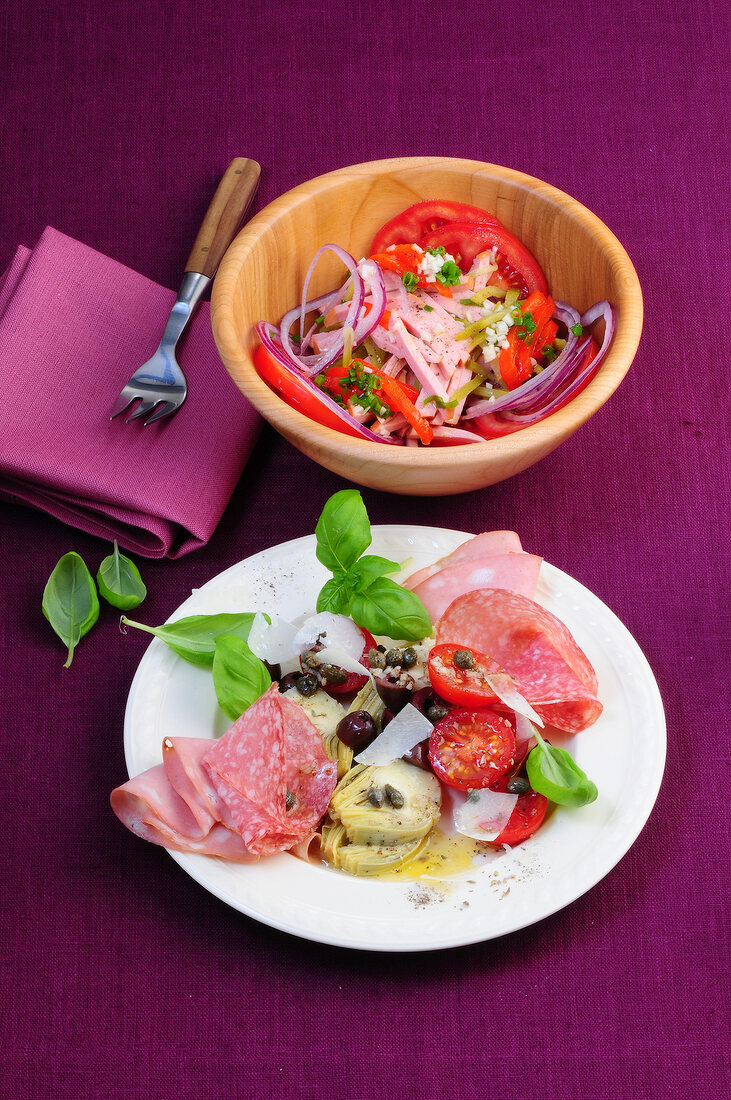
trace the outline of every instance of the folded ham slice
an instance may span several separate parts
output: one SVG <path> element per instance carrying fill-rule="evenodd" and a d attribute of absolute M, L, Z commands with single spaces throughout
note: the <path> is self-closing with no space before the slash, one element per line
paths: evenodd
<path fill-rule="evenodd" d="M 164 738 L 163 762 L 112 791 L 110 802 L 115 813 L 124 824 L 142 838 L 173 850 L 217 856 L 239 862 L 251 862 L 266 854 L 289 849 L 309 841 L 324 814 L 337 781 L 336 765 L 326 757 L 319 732 L 297 703 L 280 695 L 275 684 L 239 718 L 221 739 Z"/>
<path fill-rule="evenodd" d="M 486 588 L 459 596 L 448 606 L 437 625 L 436 643 L 452 643 L 472 648 L 493 658 L 513 677 L 522 693 L 546 724 L 571 732 L 578 732 L 593 724 L 602 712 L 602 705 L 596 697 L 598 685 L 594 669 L 566 626 L 545 608 L 515 591 Z"/>
<path fill-rule="evenodd" d="M 497 554 L 518 553 L 522 551 L 521 542 L 517 532 L 501 530 L 480 533 L 462 544 L 453 551 L 436 562 L 417 571 L 403 582 L 404 587 L 411 589 L 443 568 L 464 561 L 468 561 L 492 556 Z"/>
<path fill-rule="evenodd" d="M 468 592 L 485 588 L 496 589 L 507 589 L 531 598 L 535 594 L 542 558 L 522 552 L 492 555 L 446 565 L 411 589 L 421 599 L 433 622 L 437 621 L 455 599 Z"/>

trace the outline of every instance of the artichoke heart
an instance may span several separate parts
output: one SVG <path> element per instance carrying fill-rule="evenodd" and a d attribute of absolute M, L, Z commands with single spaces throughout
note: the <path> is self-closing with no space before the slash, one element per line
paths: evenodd
<path fill-rule="evenodd" d="M 357 765 L 346 774 L 334 791 L 329 810 L 331 818 L 343 828 L 350 845 L 383 848 L 417 844 L 428 834 L 440 816 L 441 788 L 435 776 L 418 767 L 399 760 L 385 766 L 371 766 Z"/>

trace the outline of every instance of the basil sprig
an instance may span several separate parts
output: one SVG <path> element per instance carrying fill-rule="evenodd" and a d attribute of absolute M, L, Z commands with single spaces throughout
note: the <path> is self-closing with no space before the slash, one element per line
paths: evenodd
<path fill-rule="evenodd" d="M 113 553 L 103 560 L 97 574 L 97 583 L 101 596 L 112 605 L 124 611 L 137 607 L 145 598 L 147 590 L 136 565 L 127 557 L 119 552 L 117 541 L 115 539 Z"/>
<path fill-rule="evenodd" d="M 423 602 L 412 592 L 385 576 L 400 569 L 399 563 L 374 555 L 364 554 L 372 540 L 370 522 L 360 492 L 356 490 L 343 490 L 336 493 L 327 501 L 316 527 L 316 557 L 334 576 L 325 583 L 318 596 L 316 610 L 349 615 L 358 625 L 374 634 L 412 641 L 427 637 L 433 628 Z"/>
<path fill-rule="evenodd" d="M 272 682 L 271 677 L 266 667 L 240 636 L 223 634 L 216 637 L 212 668 L 214 688 L 219 705 L 229 719 L 234 721 L 269 688 Z"/>
<path fill-rule="evenodd" d="M 92 627 L 98 619 L 100 607 L 94 581 L 83 559 L 76 552 L 69 552 L 62 557 L 54 568 L 46 584 L 42 599 L 42 611 L 55 632 L 68 648 L 68 654 L 64 667 L 68 668 L 72 662 L 75 648 L 79 641 Z"/>
<path fill-rule="evenodd" d="M 566 750 L 552 745 L 544 740 L 537 728 L 533 727 L 537 743 L 528 756 L 526 766 L 528 779 L 533 789 L 555 803 L 563 806 L 578 807 L 594 802 L 598 794 L 596 786 L 577 765 Z"/>
<path fill-rule="evenodd" d="M 246 642 L 256 613 L 224 613 L 190 616 L 162 626 L 153 627 L 130 620 L 125 616 L 121 616 L 121 623 L 149 633 L 162 640 L 182 658 L 195 665 L 203 667 L 212 667 L 214 659 L 217 638 L 222 635 L 235 635 Z"/>

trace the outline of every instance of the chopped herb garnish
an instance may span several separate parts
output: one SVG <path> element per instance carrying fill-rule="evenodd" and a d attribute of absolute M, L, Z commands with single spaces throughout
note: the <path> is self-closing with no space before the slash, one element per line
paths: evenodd
<path fill-rule="evenodd" d="M 402 282 L 406 289 L 412 292 L 418 285 L 418 277 L 412 272 L 405 272 L 402 277 Z"/>
<path fill-rule="evenodd" d="M 435 308 L 429 305 L 424 305 L 423 304 L 422 309 L 427 312 L 433 312 Z"/>
<path fill-rule="evenodd" d="M 315 322 L 316 324 L 320 324 L 324 323 L 325 319 L 324 315 L 322 314 L 315 318 Z"/>
<path fill-rule="evenodd" d="M 551 345 L 546 345 L 542 350 L 541 355 L 549 362 L 553 362 L 557 356 L 557 352 L 555 348 Z"/>
<path fill-rule="evenodd" d="M 297 334 L 291 334 L 290 337 L 291 341 L 298 344 L 301 342 L 301 336 Z"/>
<path fill-rule="evenodd" d="M 532 314 L 529 310 L 528 312 L 516 314 L 515 322 L 517 329 L 517 338 L 525 340 L 531 336 L 537 327 Z"/>
<path fill-rule="evenodd" d="M 437 246 L 437 247 L 425 250 L 427 254 L 435 256 L 442 256 L 446 255 L 446 250 L 444 246 Z"/>
<path fill-rule="evenodd" d="M 463 299 L 459 300 L 459 304 L 461 304 L 465 306 L 472 306 L 477 304 L 473 302 L 471 298 L 466 298 L 468 299 Z"/>
<path fill-rule="evenodd" d="M 462 277 L 462 271 L 454 261 L 446 261 L 440 270 L 436 274 L 436 280 L 443 285 L 447 286 L 454 285 L 458 285 Z"/>
<path fill-rule="evenodd" d="M 570 327 L 570 331 L 574 336 L 579 337 L 583 335 L 583 328 L 580 323 L 576 323 Z"/>

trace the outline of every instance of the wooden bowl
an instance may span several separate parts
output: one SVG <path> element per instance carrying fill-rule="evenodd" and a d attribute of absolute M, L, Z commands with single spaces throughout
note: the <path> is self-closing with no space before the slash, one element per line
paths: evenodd
<path fill-rule="evenodd" d="M 598 218 L 572 198 L 540 180 L 494 165 L 463 159 L 418 157 L 375 161 L 334 171 L 298 186 L 267 206 L 238 233 L 222 262 L 212 292 L 212 326 L 219 352 L 233 380 L 251 403 L 286 439 L 316 462 L 356 484 L 400 494 L 438 496 L 478 489 L 515 475 L 547 455 L 591 417 L 615 391 L 631 365 L 641 335 L 643 312 L 641 289 L 634 267 L 618 240 Z M 251 358 L 257 342 L 254 326 L 259 319 L 275 323 L 299 301 L 305 274 L 318 247 L 337 242 L 357 258 L 366 255 L 375 232 L 388 220 L 416 202 L 436 198 L 464 202 L 493 212 L 532 252 L 545 272 L 552 295 L 581 311 L 606 298 L 616 310 L 617 322 L 612 345 L 594 380 L 574 400 L 542 422 L 499 439 L 461 446 L 416 448 L 396 447 L 351 437 L 315 423 L 280 399 L 259 376 Z M 318 268 L 310 288 L 312 296 L 324 293 L 342 281 L 343 269 L 329 253 Z"/>

